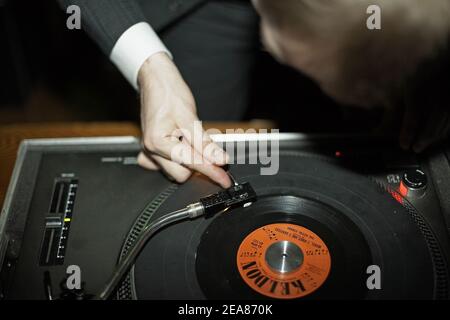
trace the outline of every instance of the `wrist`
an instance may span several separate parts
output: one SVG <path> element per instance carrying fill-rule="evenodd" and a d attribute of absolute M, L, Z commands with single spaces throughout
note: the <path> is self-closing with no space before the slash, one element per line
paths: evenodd
<path fill-rule="evenodd" d="M 138 75 L 138 84 L 140 87 L 146 85 L 150 78 L 156 76 L 169 66 L 174 64 L 168 54 L 164 52 L 160 52 L 155 54 L 154 54 L 147 58 L 142 65 L 139 70 Z"/>

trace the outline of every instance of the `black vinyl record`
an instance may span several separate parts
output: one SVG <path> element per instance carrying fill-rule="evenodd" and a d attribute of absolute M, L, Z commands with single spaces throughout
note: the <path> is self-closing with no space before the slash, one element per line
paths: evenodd
<path fill-rule="evenodd" d="M 441 251 L 429 249 L 438 247 L 436 240 L 418 213 L 401 205 L 389 194 L 368 178 L 318 158 L 290 153 L 280 155 L 279 172 L 272 176 L 262 176 L 258 165 L 235 165 L 230 168 L 238 180 L 250 182 L 260 198 L 252 206 L 233 210 L 208 219 L 204 218 L 178 223 L 163 230 L 150 240 L 139 257 L 131 273 L 119 290 L 119 298 L 158 299 L 244 299 L 275 298 L 256 290 L 239 270 L 239 251 L 245 239 L 261 228 L 270 232 L 271 225 L 281 224 L 314 235 L 326 249 L 327 258 L 322 263 L 327 272 L 322 275 L 314 290 L 308 288 L 300 298 L 313 299 L 434 299 L 446 294 L 442 288 L 447 288 L 446 267 L 439 264 Z M 150 220 L 180 208 L 218 190 L 216 186 L 197 176 L 162 197 L 153 212 L 147 214 Z M 374 265 L 380 268 L 381 274 L 381 290 L 369 290 L 366 282 L 369 276 L 368 267 Z M 445 277 L 437 274 L 439 270 L 445 270 Z M 294 285 L 291 290 L 300 288 Z"/>
<path fill-rule="evenodd" d="M 372 264 L 368 246 L 358 228 L 348 219 L 331 208 L 312 200 L 291 196 L 266 196 L 259 200 L 255 206 L 220 216 L 210 225 L 204 233 L 197 251 L 197 277 L 206 296 L 216 299 L 230 299 L 234 298 L 249 299 L 267 298 L 257 286 L 252 287 L 243 281 L 244 275 L 239 274 L 237 264 L 239 247 L 246 236 L 258 228 L 275 224 L 286 224 L 290 226 L 301 226 L 317 235 L 323 240 L 329 252 L 331 263 L 330 272 L 322 286 L 309 295 L 301 296 L 309 298 L 346 298 L 359 299 L 364 298 L 366 291 L 366 267 Z M 295 297 L 295 291 L 302 291 L 290 285 L 293 281 L 283 281 L 278 285 L 279 289 L 275 295 L 281 298 Z M 267 281 L 261 289 L 270 288 L 277 277 Z M 274 235 L 270 240 L 274 243 L 281 241 Z M 283 291 L 280 286 L 284 282 L 286 286 Z M 248 275 L 255 280 L 259 278 Z M 268 274 L 262 270 L 262 274 Z"/>

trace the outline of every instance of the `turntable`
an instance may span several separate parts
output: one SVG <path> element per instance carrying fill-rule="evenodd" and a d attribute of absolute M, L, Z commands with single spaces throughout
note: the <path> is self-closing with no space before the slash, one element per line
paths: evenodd
<path fill-rule="evenodd" d="M 450 168 L 447 149 L 422 157 L 399 151 L 384 138 L 307 136 L 298 134 L 279 134 L 279 150 L 274 154 L 279 160 L 277 174 L 261 175 L 262 164 L 236 161 L 229 169 L 239 182 L 249 182 L 259 199 L 251 205 L 241 206 L 210 216 L 179 222 L 162 229 L 148 241 L 132 267 L 114 291 L 113 299 L 267 299 L 284 300 L 307 299 L 449 299 Z M 173 184 L 157 172 L 148 172 L 137 166 L 135 157 L 141 144 L 135 138 L 93 138 L 89 139 L 31 140 L 22 144 L 0 220 L 1 299 L 48 299 L 49 287 L 54 298 L 65 298 L 69 294 L 64 286 L 69 266 L 77 266 L 81 271 L 82 289 L 79 294 L 85 297 L 98 295 L 110 278 L 118 264 L 125 258 L 148 225 L 165 214 L 175 211 L 221 190 L 198 174 L 182 185 Z M 243 135 L 233 136 L 218 135 L 213 138 L 220 143 L 247 150 L 245 158 L 251 157 L 250 143 L 256 140 L 274 144 L 274 136 Z M 374 273 L 380 275 L 375 285 L 369 285 Z"/>

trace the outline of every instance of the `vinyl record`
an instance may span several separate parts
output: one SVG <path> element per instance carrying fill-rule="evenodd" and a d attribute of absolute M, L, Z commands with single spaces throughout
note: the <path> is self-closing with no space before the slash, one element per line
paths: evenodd
<path fill-rule="evenodd" d="M 197 262 L 197 276 L 203 290 L 208 297 L 218 299 L 235 298 L 248 299 L 269 298 L 282 299 L 309 298 L 363 298 L 367 289 L 365 285 L 366 267 L 372 264 L 368 246 L 358 228 L 348 219 L 331 208 L 314 201 L 292 196 L 268 196 L 259 200 L 256 206 L 219 217 L 205 231 L 198 249 Z M 300 263 L 296 263 L 291 272 L 284 272 L 275 266 L 271 266 L 269 257 L 271 249 L 282 243 L 290 244 L 297 252 L 293 256 L 300 256 Z M 282 265 L 283 251 L 275 252 L 275 264 Z M 207 270 L 217 270 L 219 277 Z M 287 256 L 285 263 L 290 261 L 291 256 Z"/>
<path fill-rule="evenodd" d="M 439 298 L 447 295 L 447 272 L 438 243 L 422 217 L 412 208 L 405 208 L 389 194 L 368 178 L 321 159 L 294 153 L 280 154 L 279 172 L 272 176 L 261 176 L 259 165 L 235 165 L 230 168 L 237 179 L 251 183 L 260 198 L 251 207 L 233 210 L 208 219 L 203 218 L 176 224 L 163 230 L 148 242 L 128 277 L 119 290 L 119 298 L 154 299 L 351 299 L 426 299 Z M 131 243 L 139 231 L 136 227 L 167 213 L 181 208 L 219 189 L 201 177 L 195 177 L 185 184 L 176 187 L 154 199 L 132 229 L 126 243 Z M 367 287 L 368 267 L 376 265 L 381 271 L 381 290 L 371 290 Z M 242 268 L 252 263 L 251 254 L 257 254 L 257 271 L 248 270 L 256 265 Z M 294 260 L 283 260 L 283 254 L 294 254 Z M 274 282 L 278 283 L 273 291 Z"/>

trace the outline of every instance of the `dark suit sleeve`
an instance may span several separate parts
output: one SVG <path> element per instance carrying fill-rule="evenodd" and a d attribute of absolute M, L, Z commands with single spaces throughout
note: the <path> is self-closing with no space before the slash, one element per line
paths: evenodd
<path fill-rule="evenodd" d="M 62 8 L 66 11 L 67 7 L 71 5 L 76 5 L 80 7 L 81 11 L 81 26 L 100 47 L 105 54 L 109 56 L 115 44 L 119 38 L 127 29 L 135 24 L 146 20 L 137 1 L 133 0 L 58 0 Z"/>

